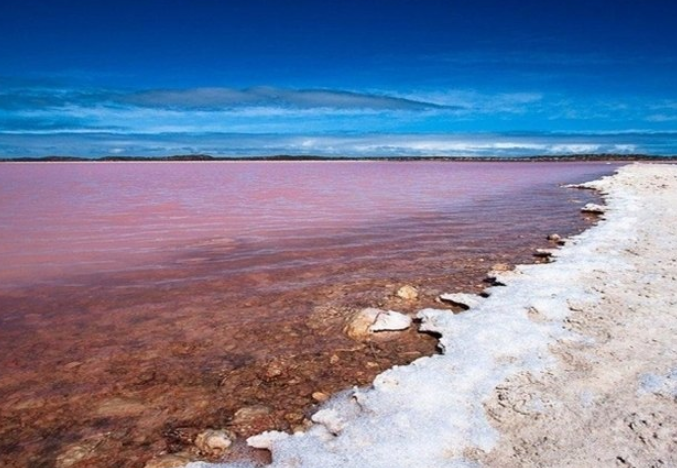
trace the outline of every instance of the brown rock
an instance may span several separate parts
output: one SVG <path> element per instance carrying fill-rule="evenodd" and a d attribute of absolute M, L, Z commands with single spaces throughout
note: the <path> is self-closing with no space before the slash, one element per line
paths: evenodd
<path fill-rule="evenodd" d="M 286 363 L 280 360 L 273 360 L 267 365 L 265 373 L 265 377 L 269 380 L 271 380 L 282 375 L 286 372 L 287 367 Z"/>
<path fill-rule="evenodd" d="M 241 408 L 235 413 L 233 420 L 233 424 L 238 425 L 245 425 L 257 420 L 268 417 L 272 411 L 269 407 L 261 405 L 254 405 Z"/>
<path fill-rule="evenodd" d="M 56 457 L 56 466 L 59 468 L 67 468 L 74 465 L 83 460 L 90 458 L 94 453 L 98 446 L 104 441 L 105 437 L 104 435 L 100 434 L 87 439 L 83 440 L 71 445 L 63 452 Z"/>
<path fill-rule="evenodd" d="M 397 290 L 396 295 L 400 298 L 407 300 L 416 300 L 418 297 L 418 293 L 417 289 L 410 285 L 404 285 Z"/>
<path fill-rule="evenodd" d="M 204 431 L 197 436 L 195 440 L 195 446 L 201 451 L 206 454 L 214 455 L 219 455 L 227 450 L 232 444 L 235 437 L 232 433 L 224 430 L 215 430 L 209 429 Z"/>
<path fill-rule="evenodd" d="M 144 468 L 176 468 L 181 467 L 185 465 L 191 461 L 189 457 L 186 454 L 178 453 L 177 454 L 167 455 L 152 459 L 145 464 Z"/>
<path fill-rule="evenodd" d="M 511 270 L 511 268 L 509 264 L 503 263 L 497 263 L 492 266 L 491 270 L 495 272 L 506 272 Z"/>
<path fill-rule="evenodd" d="M 381 311 L 380 309 L 371 308 L 367 308 L 361 310 L 350 317 L 344 329 L 344 333 L 349 337 L 358 341 L 367 339 L 371 335 L 370 328 L 375 321 Z"/>
<path fill-rule="evenodd" d="M 331 397 L 328 394 L 320 391 L 317 391 L 312 393 L 312 399 L 319 403 L 321 403 L 326 401 Z"/>
<path fill-rule="evenodd" d="M 146 405 L 144 405 L 142 401 L 129 398 L 122 398 L 114 397 L 103 401 L 98 407 L 96 411 L 99 416 L 109 417 L 132 416 L 137 415 L 146 410 Z"/>
<path fill-rule="evenodd" d="M 285 420 L 294 425 L 300 424 L 304 419 L 304 415 L 302 413 L 298 412 L 289 412 L 291 413 L 286 413 L 284 416 Z"/>

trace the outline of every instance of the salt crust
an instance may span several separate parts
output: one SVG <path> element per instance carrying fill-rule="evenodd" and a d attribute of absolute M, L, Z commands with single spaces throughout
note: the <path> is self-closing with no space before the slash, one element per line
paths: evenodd
<path fill-rule="evenodd" d="M 419 359 L 407 366 L 397 366 L 377 376 L 372 387 L 343 392 L 330 399 L 313 418 L 315 423 L 307 432 L 287 435 L 274 431 L 250 438 L 252 445 L 269 448 L 273 455 L 272 468 L 466 468 L 479 466 L 468 454 L 478 451 L 491 451 L 500 436 L 489 423 L 483 405 L 505 379 L 520 373 L 536 374 L 555 368 L 556 362 L 548 347 L 557 340 L 582 340 L 578 336 L 566 330 L 564 321 L 571 311 L 599 301 L 599 291 L 583 279 L 597 271 L 632 269 L 620 253 L 626 246 L 618 239 L 631 241 L 636 235 L 636 213 L 638 206 L 631 189 L 634 184 L 643 182 L 640 174 L 635 174 L 635 166 L 625 166 L 619 175 L 584 185 L 607 194 L 606 220 L 575 238 L 555 254 L 555 263 L 539 265 L 524 265 L 500 279 L 507 287 L 492 287 L 491 296 L 466 312 L 455 315 L 446 310 L 426 309 L 419 312 L 422 330 L 438 333 L 443 354 Z M 211 464 L 197 462 L 188 464 L 189 468 L 241 468 L 255 465 L 237 464 Z"/>

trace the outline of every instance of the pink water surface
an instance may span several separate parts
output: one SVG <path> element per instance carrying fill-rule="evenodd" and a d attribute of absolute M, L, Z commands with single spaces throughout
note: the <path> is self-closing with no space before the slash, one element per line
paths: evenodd
<path fill-rule="evenodd" d="M 358 308 L 374 306 L 411 313 L 426 307 L 446 307 L 436 300 L 441 293 L 460 291 L 480 293 L 487 270 L 495 263 L 530 263 L 535 247 L 556 247 L 545 238 L 554 231 L 568 237 L 593 223 L 579 212 L 585 202 L 599 201 L 593 192 L 559 188 L 559 184 L 587 181 L 612 172 L 615 166 L 591 163 L 318 162 L 308 163 L 98 163 L 0 164 L 0 436 L 0 466 L 10 468 L 49 467 L 76 442 L 96 440 L 96 449 L 76 466 L 139 468 L 157 454 L 195 450 L 192 437 L 208 428 L 226 428 L 239 436 L 232 457 L 245 450 L 245 438 L 263 430 L 290 430 L 316 409 L 315 390 L 330 393 L 370 383 L 378 372 L 435 352 L 436 340 L 412 329 L 392 341 L 357 343 L 343 334 L 344 321 Z M 241 407 L 264 405 L 272 412 L 255 425 L 235 422 L 234 416 Z M 418 300 L 401 300 L 395 293 L 403 283 L 418 287 Z"/>
<path fill-rule="evenodd" d="M 384 226 L 402 219 L 432 216 L 451 211 L 456 215 L 466 207 L 471 211 L 479 201 L 491 199 L 509 203 L 512 198 L 532 196 L 538 205 L 537 188 L 586 179 L 611 171 L 608 165 L 579 163 L 559 164 L 541 163 L 347 162 L 310 162 L 176 163 L 154 162 L 150 163 L 126 163 L 4 164 L 0 166 L 0 282 L 5 287 L 68 279 L 79 275 L 149 267 L 186 249 L 212 247 L 223 250 L 245 243 L 252 249 L 290 239 L 311 239 L 350 229 Z"/>

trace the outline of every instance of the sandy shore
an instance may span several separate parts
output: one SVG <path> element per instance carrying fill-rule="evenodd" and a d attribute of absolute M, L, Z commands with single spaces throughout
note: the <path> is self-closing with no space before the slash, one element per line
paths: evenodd
<path fill-rule="evenodd" d="M 573 239 L 555 253 L 553 264 L 521 266 L 513 272 L 497 274 L 498 285 L 487 289 L 489 296 L 467 312 L 456 316 L 444 310 L 427 309 L 420 311 L 421 329 L 440 334 L 441 355 L 420 359 L 408 366 L 394 368 L 378 376 L 370 389 L 355 389 L 331 399 L 313 418 L 315 424 L 307 431 L 292 436 L 272 431 L 249 439 L 251 445 L 272 450 L 274 467 L 556 467 L 605 467 L 610 466 L 677 467 L 677 236 L 677 165 L 635 165 L 622 168 L 618 175 L 587 185 L 605 192 L 608 205 L 604 222 Z M 206 466 L 195 462 L 190 467 Z"/>
<path fill-rule="evenodd" d="M 563 325 L 577 338 L 554 343 L 551 348 L 557 362 L 551 369 L 539 375 L 519 374 L 500 386 L 486 406 L 492 424 L 501 434 L 498 446 L 480 458 L 486 467 L 677 467 L 677 166 L 636 165 L 623 169 L 613 178 L 592 185 L 607 193 L 609 220 L 582 239 L 580 248 L 564 253 L 580 257 L 585 246 L 590 246 L 581 261 L 585 266 L 577 280 L 597 297 L 592 303 L 578 305 L 568 302 L 570 312 Z"/>

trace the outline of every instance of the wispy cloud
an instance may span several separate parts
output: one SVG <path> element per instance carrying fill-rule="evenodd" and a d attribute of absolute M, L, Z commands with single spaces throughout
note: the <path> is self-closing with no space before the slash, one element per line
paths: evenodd
<path fill-rule="evenodd" d="M 119 97 L 119 101 L 142 107 L 151 107 L 175 109 L 192 109 L 211 110 L 248 107 L 271 107 L 305 109 L 321 108 L 338 109 L 414 110 L 422 110 L 448 107 L 444 105 L 420 100 L 382 95 L 370 94 L 328 89 L 303 89 L 299 90 L 269 87 L 255 87 L 241 90 L 229 88 L 201 88 L 178 90 L 153 90 L 139 92 Z"/>
<path fill-rule="evenodd" d="M 74 106 L 87 107 L 91 106 L 128 107 L 180 110 L 197 110 L 212 111 L 247 108 L 317 109 L 357 110 L 361 109 L 414 111 L 458 107 L 385 94 L 375 94 L 329 89 L 296 89 L 269 87 L 255 87 L 244 89 L 217 87 L 181 89 L 154 89 L 135 91 L 96 89 L 73 89 L 50 86 L 34 86 L 32 81 L 26 86 L 21 86 L 14 80 L 14 86 L 5 82 L 0 91 L 0 109 L 9 110 L 53 109 Z"/>

